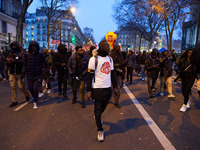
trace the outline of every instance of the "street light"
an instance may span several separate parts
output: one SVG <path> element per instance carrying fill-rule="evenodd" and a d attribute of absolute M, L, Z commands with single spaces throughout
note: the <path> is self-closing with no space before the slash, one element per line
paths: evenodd
<path fill-rule="evenodd" d="M 76 9 L 77 8 L 73 7 L 70 9 L 73 14 L 76 10 Z"/>

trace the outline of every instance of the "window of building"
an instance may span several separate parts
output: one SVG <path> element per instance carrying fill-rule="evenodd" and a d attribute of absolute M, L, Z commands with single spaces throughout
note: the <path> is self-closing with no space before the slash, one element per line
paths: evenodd
<path fill-rule="evenodd" d="M 28 42 L 28 37 L 26 40 L 27 44 Z"/>
<path fill-rule="evenodd" d="M 7 33 L 7 23 L 3 21 L 2 22 L 2 33 Z"/>
<path fill-rule="evenodd" d="M 38 37 L 38 41 L 40 41 L 40 37 Z"/>
<path fill-rule="evenodd" d="M 43 28 L 45 28 L 45 24 L 43 24 Z"/>
<path fill-rule="evenodd" d="M 28 32 L 26 32 L 26 36 L 28 36 Z"/>
<path fill-rule="evenodd" d="M 43 30 L 43 34 L 46 34 L 46 30 Z"/>
<path fill-rule="evenodd" d="M 44 37 L 46 36 L 43 36 L 43 40 L 44 42 L 46 38 Z"/>
<path fill-rule="evenodd" d="M 45 47 L 45 43 L 43 43 L 43 47 Z"/>
<path fill-rule="evenodd" d="M 0 9 L 4 11 L 5 11 L 5 0 L 0 0 Z"/>
<path fill-rule="evenodd" d="M 38 18 L 38 21 L 40 21 L 40 18 Z"/>
<path fill-rule="evenodd" d="M 31 32 L 31 36 L 34 36 L 34 32 Z"/>
<path fill-rule="evenodd" d="M 43 21 L 45 21 L 45 18 L 43 18 Z"/>
<path fill-rule="evenodd" d="M 34 26 L 31 26 L 32 31 L 34 28 Z"/>
<path fill-rule="evenodd" d="M 32 41 L 34 41 L 34 38 L 32 38 Z"/>

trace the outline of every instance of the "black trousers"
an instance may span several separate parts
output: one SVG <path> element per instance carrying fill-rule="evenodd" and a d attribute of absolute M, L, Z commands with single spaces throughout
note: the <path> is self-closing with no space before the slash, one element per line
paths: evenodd
<path fill-rule="evenodd" d="M 133 68 L 134 67 L 127 67 L 127 81 L 129 81 L 129 75 L 130 77 L 130 82 L 132 82 Z"/>
<path fill-rule="evenodd" d="M 63 71 L 59 72 L 61 71 L 57 72 L 58 76 L 57 79 L 58 77 L 58 91 L 60 92 L 64 91 L 62 92 L 65 93 L 66 93 L 67 89 L 67 73 L 65 72 L 61 72 Z M 62 82 L 63 84 L 63 91 L 62 89 Z"/>
<path fill-rule="evenodd" d="M 96 123 L 97 129 L 97 131 L 103 131 L 102 125 L 101 122 L 101 116 L 103 112 L 104 112 L 111 97 L 112 93 L 111 88 L 99 88 L 97 89 L 93 89 L 93 93 L 92 91 L 93 96 L 92 96 L 95 101 L 94 106 L 94 111 Z"/>
<path fill-rule="evenodd" d="M 189 94 L 191 93 L 191 89 L 195 81 L 195 74 L 191 72 L 191 73 L 186 72 L 183 74 L 182 81 L 182 94 L 184 97 L 184 104 L 186 105 L 189 99 Z"/>
<path fill-rule="evenodd" d="M 34 80 L 28 79 L 28 86 L 31 94 L 34 99 L 34 102 L 38 102 L 38 96 L 40 88 L 41 79 L 38 79 Z"/>

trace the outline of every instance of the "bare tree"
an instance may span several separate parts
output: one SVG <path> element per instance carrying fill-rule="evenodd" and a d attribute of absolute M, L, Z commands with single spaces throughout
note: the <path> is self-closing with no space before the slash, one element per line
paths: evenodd
<path fill-rule="evenodd" d="M 164 16 L 167 29 L 167 32 L 169 36 L 169 49 L 171 52 L 172 48 L 172 39 L 174 30 L 176 25 L 178 21 L 184 19 L 186 15 L 190 14 L 189 13 L 186 8 L 188 8 L 190 0 L 148 0 L 150 5 L 152 5 L 152 11 L 157 11 L 160 15 Z"/>
<path fill-rule="evenodd" d="M 149 41 L 149 47 L 150 49 L 154 40 L 157 35 L 157 33 L 160 29 L 163 23 L 163 16 L 160 15 L 156 12 L 158 11 L 151 11 L 152 9 L 151 10 L 152 5 L 150 4 L 149 4 L 148 0 L 123 0 L 119 2 L 117 2 L 114 6 L 114 14 L 113 16 L 118 26 L 134 30 L 138 31 L 140 34 L 140 38 L 143 38 Z"/>
<path fill-rule="evenodd" d="M 47 17 L 48 22 L 47 25 L 47 44 L 49 49 L 49 47 L 50 35 L 55 32 L 59 29 L 61 28 L 63 20 L 67 18 L 68 17 L 72 16 L 72 14 L 70 10 L 70 7 L 78 3 L 78 1 L 76 0 L 41 0 L 44 12 Z"/>
<path fill-rule="evenodd" d="M 24 22 L 26 13 L 28 8 L 31 4 L 33 1 L 34 0 L 23 0 L 23 2 L 20 16 L 17 22 L 17 26 L 16 41 L 18 41 L 22 47 L 23 41 L 22 43 L 23 39 L 23 27 L 24 23 L 23 25 Z"/>

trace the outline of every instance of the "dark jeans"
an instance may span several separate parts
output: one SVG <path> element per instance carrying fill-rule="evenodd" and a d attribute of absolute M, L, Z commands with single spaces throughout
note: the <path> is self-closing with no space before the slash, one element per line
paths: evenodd
<path fill-rule="evenodd" d="M 38 96 L 40 87 L 41 79 L 33 80 L 28 79 L 28 86 L 31 94 L 34 99 L 34 102 L 38 102 Z"/>
<path fill-rule="evenodd" d="M 104 112 L 106 108 L 110 98 L 111 98 L 112 93 L 111 88 L 100 88 L 98 89 L 93 89 L 93 98 L 95 101 L 94 106 L 95 104 L 94 111 L 95 117 L 97 129 L 97 131 L 103 131 L 103 130 L 101 122 L 101 116 L 103 112 Z"/>
<path fill-rule="evenodd" d="M 120 95 L 120 91 L 122 86 L 122 78 L 119 74 L 119 76 L 116 76 L 117 88 L 117 93 L 115 93 L 114 100 L 117 105 L 119 102 Z"/>
<path fill-rule="evenodd" d="M 66 93 L 67 89 L 67 73 L 63 72 L 59 72 L 57 73 L 58 75 L 57 79 L 58 77 L 58 91 L 61 92 L 62 92 L 62 82 L 63 84 L 63 93 Z"/>
<path fill-rule="evenodd" d="M 132 82 L 133 68 L 134 67 L 127 67 L 127 81 L 129 81 L 129 75 L 130 77 L 130 82 Z"/>
<path fill-rule="evenodd" d="M 186 105 L 189 99 L 189 94 L 191 93 L 191 89 L 194 83 L 195 79 L 195 74 L 193 73 L 186 73 L 188 72 L 184 73 L 182 80 L 182 94 L 184 97 L 184 104 Z"/>

